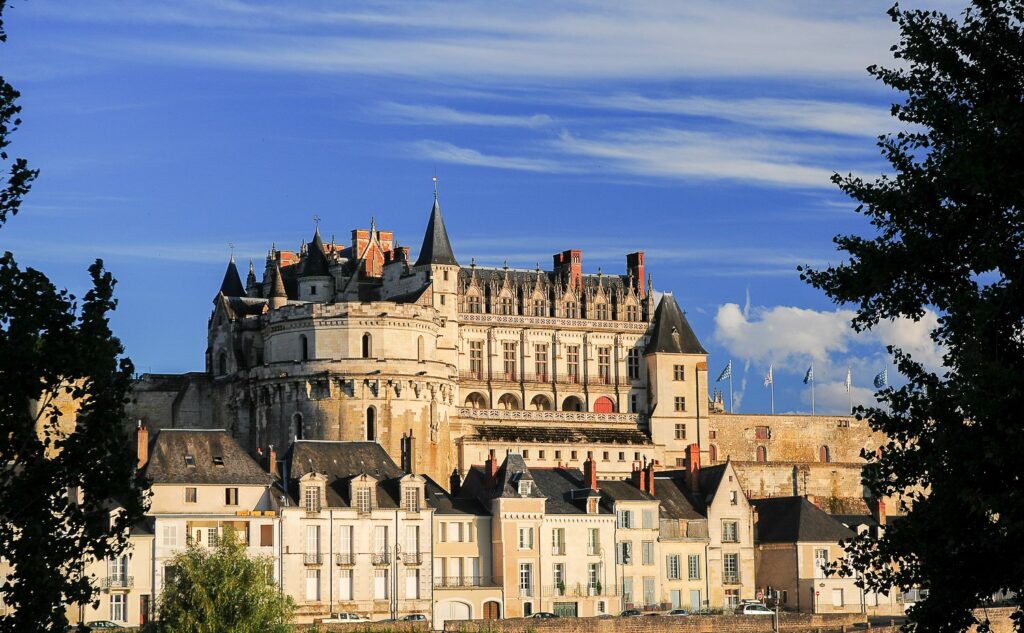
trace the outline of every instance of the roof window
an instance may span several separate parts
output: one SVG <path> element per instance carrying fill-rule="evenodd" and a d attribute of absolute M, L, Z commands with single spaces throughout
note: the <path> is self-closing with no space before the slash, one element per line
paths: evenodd
<path fill-rule="evenodd" d="M 215 466 L 219 466 L 223 467 L 224 465 L 224 460 L 222 456 L 214 456 L 213 458 L 213 462 Z"/>
<path fill-rule="evenodd" d="M 186 454 L 184 458 L 186 466 L 190 468 L 195 468 L 196 464 L 194 456 Z"/>

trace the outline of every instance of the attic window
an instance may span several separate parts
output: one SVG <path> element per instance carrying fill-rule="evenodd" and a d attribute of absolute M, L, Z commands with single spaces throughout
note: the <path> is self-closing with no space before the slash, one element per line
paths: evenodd
<path fill-rule="evenodd" d="M 214 456 L 213 458 L 213 462 L 215 466 L 219 466 L 223 467 L 224 465 L 224 460 L 222 456 Z"/>
<path fill-rule="evenodd" d="M 520 481 L 518 484 L 518 492 L 520 496 L 526 496 L 530 494 L 532 489 L 532 481 Z"/>
<path fill-rule="evenodd" d="M 190 468 L 195 468 L 196 464 L 194 456 L 190 455 L 185 455 L 184 458 L 186 466 Z"/>

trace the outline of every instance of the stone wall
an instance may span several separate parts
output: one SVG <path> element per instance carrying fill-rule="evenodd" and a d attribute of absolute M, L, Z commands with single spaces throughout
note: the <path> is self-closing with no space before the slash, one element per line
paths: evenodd
<path fill-rule="evenodd" d="M 479 620 L 463 621 L 446 621 L 444 630 L 459 633 L 522 633 L 528 631 L 539 633 L 668 633 L 718 633 L 725 630 L 731 633 L 767 633 L 773 631 L 773 618 L 764 616 L 707 615 L 682 617 L 649 617 L 645 616 L 625 618 L 615 617 L 543 619 L 524 618 L 484 621 Z M 863 616 L 855 614 L 830 615 L 812 614 L 780 614 L 780 629 L 784 631 L 837 631 L 845 627 L 851 629 L 857 623 L 863 622 Z"/>

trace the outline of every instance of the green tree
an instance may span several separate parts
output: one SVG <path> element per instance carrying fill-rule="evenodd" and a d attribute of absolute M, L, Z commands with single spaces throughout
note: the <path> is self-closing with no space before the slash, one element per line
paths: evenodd
<path fill-rule="evenodd" d="M 13 613 L 0 617 L 0 631 L 62 631 L 68 626 L 63 605 L 92 601 L 98 593 L 93 579 L 84 574 L 84 561 L 117 555 L 126 547 L 128 528 L 142 517 L 144 499 L 135 470 L 135 459 L 123 427 L 124 405 L 132 376 L 132 366 L 108 326 L 108 313 L 117 305 L 113 297 L 114 280 L 99 260 L 89 268 L 93 284 L 81 303 L 66 290 L 58 290 L 43 273 L 31 268 L 21 269 L 9 251 L 0 256 L 0 452 L 4 465 L 0 470 L 0 551 L 6 571 L 0 590 Z M 25 159 L 8 160 L 9 137 L 20 124 L 19 92 L 0 77 L 0 162 L 11 166 L 0 182 L 0 229 L 15 215 L 39 172 L 29 169 Z M 79 407 L 73 429 L 65 422 L 58 404 L 63 399 L 73 399 Z M 4 0 L 0 0 L 0 42 L 7 41 L 3 26 Z M 112 499 L 122 507 L 112 517 Z"/>
<path fill-rule="evenodd" d="M 170 633 L 219 633 L 225 631 L 240 633 L 284 633 L 289 630 L 294 607 L 291 598 L 280 594 L 273 581 L 273 559 L 269 557 L 248 558 L 244 545 L 232 529 L 225 529 L 219 543 L 211 549 L 194 543 L 168 563 L 174 570 L 167 579 L 160 602 L 160 620 L 162 628 Z"/>
<path fill-rule="evenodd" d="M 849 255 L 847 263 L 822 270 L 803 270 L 802 277 L 838 303 L 857 305 L 853 326 L 862 330 L 898 316 L 919 319 L 929 308 L 939 313 L 939 323 L 931 335 L 944 351 L 944 368 L 931 372 L 900 349 L 888 348 L 908 384 L 879 391 L 881 407 L 858 411 L 890 439 L 877 454 L 868 454 L 863 480 L 875 495 L 902 495 L 906 517 L 892 523 L 879 539 L 862 534 L 851 542 L 842 572 L 861 571 L 868 588 L 885 591 L 919 586 L 929 590 L 928 598 L 910 608 L 908 629 L 940 632 L 965 630 L 979 619 L 971 612 L 999 591 L 1024 592 L 1024 428 L 1019 419 L 1024 406 L 1024 47 L 1024 4 L 1019 0 L 977 0 L 959 16 L 893 7 L 888 13 L 901 31 L 893 50 L 897 68 L 869 67 L 869 73 L 903 95 L 891 112 L 907 125 L 905 131 L 880 137 L 878 144 L 893 173 L 873 180 L 835 174 L 833 181 L 856 202 L 875 230 L 873 237 L 837 236 L 834 242 Z M 1020 608 L 1014 614 L 1020 631 Z"/>

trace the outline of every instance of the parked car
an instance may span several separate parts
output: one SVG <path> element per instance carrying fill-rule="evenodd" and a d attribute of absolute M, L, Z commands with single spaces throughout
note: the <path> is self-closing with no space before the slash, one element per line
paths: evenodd
<path fill-rule="evenodd" d="M 619 613 L 620 617 L 635 617 L 643 615 L 639 610 L 635 609 L 627 609 Z"/>
<path fill-rule="evenodd" d="M 689 616 L 690 614 L 688 610 L 679 608 L 681 609 L 674 609 L 670 611 L 665 615 L 669 616 Z"/>
<path fill-rule="evenodd" d="M 339 623 L 362 622 L 368 622 L 371 620 L 356 613 L 336 613 L 338 614 L 333 614 L 328 618 L 323 619 L 321 623 Z"/>
<path fill-rule="evenodd" d="M 411 614 L 400 618 L 400 621 L 413 621 L 411 622 L 420 621 L 426 621 L 427 617 L 423 614 Z"/>
<path fill-rule="evenodd" d="M 737 612 L 740 615 L 769 615 L 767 616 L 775 615 L 773 611 L 762 604 L 757 604 L 750 603 L 746 604 L 743 604 Z"/>
<path fill-rule="evenodd" d="M 117 629 L 125 628 L 124 625 L 111 621 L 92 621 L 86 623 L 87 629 L 92 630 Z"/>
<path fill-rule="evenodd" d="M 539 619 L 544 619 L 559 618 L 560 616 L 556 614 L 549 612 L 535 612 L 531 617 Z"/>

